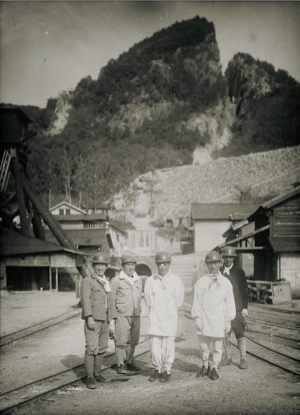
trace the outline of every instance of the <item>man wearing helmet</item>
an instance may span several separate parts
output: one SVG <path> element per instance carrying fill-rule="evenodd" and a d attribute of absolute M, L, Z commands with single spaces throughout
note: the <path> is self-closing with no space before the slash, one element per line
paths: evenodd
<path fill-rule="evenodd" d="M 151 348 L 152 362 L 154 370 L 148 381 L 152 382 L 158 380 L 161 382 L 168 382 L 170 379 L 172 365 L 175 357 L 175 340 L 177 328 L 178 312 L 179 307 L 183 304 L 184 296 L 184 287 L 182 282 L 178 276 L 170 272 L 171 256 L 165 252 L 157 252 L 155 260 L 159 274 L 153 275 L 146 280 L 144 294 L 145 302 L 149 309 L 149 329 L 148 333 L 151 339 Z"/>
<path fill-rule="evenodd" d="M 248 286 L 244 270 L 238 267 L 234 262 L 237 256 L 235 248 L 228 246 L 222 248 L 221 253 L 225 264 L 221 268 L 222 273 L 232 283 L 236 309 L 236 317 L 231 323 L 231 327 L 236 337 L 240 353 L 240 369 L 247 369 L 246 352 L 246 338 L 244 334 L 245 328 L 245 319 L 248 315 Z M 231 351 L 230 332 L 225 338 L 224 344 L 225 358 L 222 364 L 231 364 Z"/>
<path fill-rule="evenodd" d="M 101 375 L 101 369 L 103 362 L 104 354 L 108 346 L 109 334 L 109 323 L 113 316 L 113 307 L 111 295 L 111 287 L 105 276 L 105 272 L 109 263 L 108 256 L 101 253 L 92 258 L 93 271 L 82 280 L 81 291 L 82 318 L 85 320 L 84 329 L 86 345 L 85 350 L 85 356 L 84 360 L 87 377 L 87 387 L 90 389 L 95 389 L 96 385 L 95 381 L 105 383 L 110 381 Z"/>
<path fill-rule="evenodd" d="M 119 274 L 114 277 L 111 282 L 113 302 L 116 312 L 114 336 L 115 344 L 115 350 L 117 362 L 117 374 L 128 374 L 127 370 L 135 372 L 141 370 L 134 364 L 134 351 L 139 341 L 140 333 L 141 295 L 142 297 L 142 280 L 135 271 L 136 261 L 135 256 L 129 255 L 122 255 L 122 269 Z"/>
<path fill-rule="evenodd" d="M 194 298 L 192 308 L 192 317 L 195 323 L 199 337 L 202 360 L 202 367 L 197 371 L 196 376 L 201 377 L 208 376 L 211 380 L 216 380 L 220 377 L 216 371 L 221 360 L 224 335 L 225 332 L 230 331 L 230 322 L 235 316 L 235 306 L 232 286 L 229 280 L 220 273 L 221 259 L 220 255 L 215 251 L 211 251 L 206 256 L 205 261 L 209 272 L 197 281 L 194 290 Z M 212 361 L 208 362 L 211 351 Z"/>

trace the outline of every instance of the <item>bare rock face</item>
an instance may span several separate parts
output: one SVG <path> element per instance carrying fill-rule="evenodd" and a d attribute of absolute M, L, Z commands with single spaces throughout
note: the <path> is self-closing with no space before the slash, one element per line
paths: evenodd
<path fill-rule="evenodd" d="M 247 113 L 252 108 L 255 103 L 264 97 L 269 95 L 269 96 L 283 88 L 284 86 L 294 84 L 296 87 L 296 82 L 283 71 L 275 71 L 274 67 L 269 63 L 256 60 L 250 55 L 242 53 L 238 53 L 230 61 L 226 70 L 226 75 L 228 83 L 228 90 L 229 96 L 237 105 L 237 115 L 241 117 Z"/>
<path fill-rule="evenodd" d="M 71 94 L 70 94 L 66 92 L 62 92 L 57 99 L 54 111 L 52 117 L 52 121 L 48 130 L 48 134 L 51 136 L 58 134 L 63 131 L 64 128 L 67 124 L 69 117 L 70 112 L 72 108 L 71 101 Z"/>

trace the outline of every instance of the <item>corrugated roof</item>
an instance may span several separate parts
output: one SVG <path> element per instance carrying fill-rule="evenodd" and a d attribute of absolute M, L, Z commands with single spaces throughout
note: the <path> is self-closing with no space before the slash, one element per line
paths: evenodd
<path fill-rule="evenodd" d="M 68 249 L 61 246 L 57 244 L 39 239 L 38 238 L 28 237 L 16 231 L 1 227 L 0 232 L 0 256 L 6 256 L 36 254 L 56 252 L 67 252 L 72 253 L 81 254 L 79 251 Z"/>
<path fill-rule="evenodd" d="M 250 222 L 259 212 L 263 212 L 264 210 L 268 210 L 280 204 L 281 203 L 286 201 L 300 194 L 300 186 L 298 186 L 276 197 L 271 199 L 259 206 L 257 208 L 248 218 Z"/>
<path fill-rule="evenodd" d="M 223 219 L 232 220 L 240 220 L 244 219 L 252 212 L 257 208 L 257 204 L 237 204 L 239 203 L 231 204 L 206 204 L 192 203 L 192 219 L 197 220 L 213 220 L 211 219 L 219 220 Z"/>
<path fill-rule="evenodd" d="M 103 243 L 107 243 L 106 236 L 106 229 L 89 229 L 67 230 L 64 229 L 64 231 L 72 243 L 76 246 L 96 246 L 103 245 Z M 49 231 L 45 231 L 46 239 L 52 241 L 54 238 L 53 234 Z"/>

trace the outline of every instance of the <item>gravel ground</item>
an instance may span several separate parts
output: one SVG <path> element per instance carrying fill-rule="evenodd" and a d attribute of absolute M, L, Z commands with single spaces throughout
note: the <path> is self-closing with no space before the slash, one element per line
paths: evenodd
<path fill-rule="evenodd" d="M 6 414 L 31 415 L 90 415 L 94 414 L 119 415 L 155 415 L 200 414 L 298 414 L 300 409 L 299 401 L 300 397 L 299 378 L 285 372 L 251 356 L 248 356 L 249 370 L 240 370 L 237 365 L 239 360 L 237 350 L 234 356 L 234 364 L 220 368 L 220 379 L 214 382 L 207 378 L 198 380 L 195 376 L 195 372 L 200 361 L 197 340 L 191 322 L 187 328 L 188 339 L 180 342 L 176 343 L 176 358 L 170 382 L 166 384 L 148 382 L 151 366 L 149 353 L 137 359 L 143 370 L 140 375 L 132 376 L 128 382 L 117 382 L 98 386 L 96 390 L 88 390 L 83 382 L 79 382 L 50 394 L 46 395 L 42 398 Z M 118 377 L 111 368 L 103 373 L 108 377 Z"/>

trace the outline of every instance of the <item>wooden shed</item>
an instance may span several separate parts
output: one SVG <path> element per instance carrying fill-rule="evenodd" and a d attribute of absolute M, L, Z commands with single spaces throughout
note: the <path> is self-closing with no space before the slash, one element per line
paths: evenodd
<path fill-rule="evenodd" d="M 254 255 L 254 279 L 260 281 L 287 281 L 290 283 L 292 296 L 295 298 L 300 298 L 300 186 L 298 186 L 266 202 L 259 206 L 252 214 L 248 216 L 248 222 L 254 224 L 254 230 L 239 237 L 228 241 L 218 247 L 220 248 L 227 245 L 235 245 L 240 252 L 252 252 Z"/>

